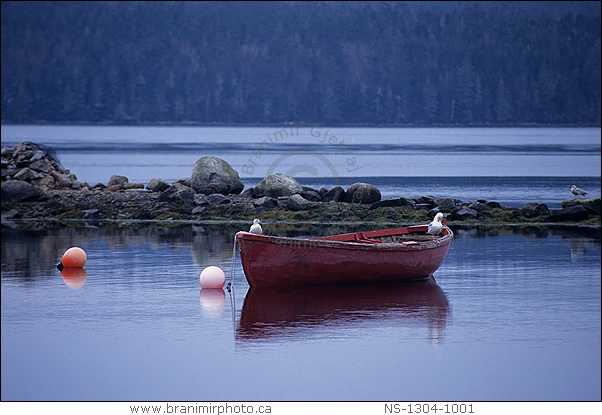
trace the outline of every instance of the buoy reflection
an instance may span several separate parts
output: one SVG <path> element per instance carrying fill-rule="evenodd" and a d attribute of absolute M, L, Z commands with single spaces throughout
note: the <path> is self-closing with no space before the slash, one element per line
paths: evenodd
<path fill-rule="evenodd" d="M 203 288 L 200 292 L 200 300 L 201 312 L 203 316 L 211 318 L 216 318 L 221 316 L 223 312 L 225 300 L 225 293 L 223 289 L 209 288 Z"/>
<path fill-rule="evenodd" d="M 62 268 L 61 275 L 66 285 L 72 288 L 77 289 L 82 287 L 85 282 L 87 278 L 87 274 L 85 268 Z"/>

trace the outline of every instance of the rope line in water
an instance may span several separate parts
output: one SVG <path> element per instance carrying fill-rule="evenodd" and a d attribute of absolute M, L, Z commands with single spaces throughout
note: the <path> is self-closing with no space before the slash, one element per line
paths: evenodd
<path fill-rule="evenodd" d="M 231 269 L 229 282 L 228 282 L 227 286 L 227 290 L 230 291 L 233 286 L 235 273 L 236 254 L 237 242 L 237 238 L 238 232 L 237 232 L 234 237 L 234 242 L 233 246 L 232 259 Z"/>

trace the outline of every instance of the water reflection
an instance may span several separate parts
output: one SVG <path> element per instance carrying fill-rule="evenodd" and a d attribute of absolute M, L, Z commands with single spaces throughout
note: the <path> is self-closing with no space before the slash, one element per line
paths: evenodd
<path fill-rule="evenodd" d="M 449 305 L 445 294 L 432 278 L 426 280 L 391 284 L 283 287 L 250 288 L 244 301 L 237 333 L 237 339 L 244 342 L 250 342 L 267 339 L 274 340 L 304 337 L 309 336 L 321 327 L 336 328 L 338 333 L 347 328 L 354 328 L 368 322 L 377 321 L 381 324 L 386 320 L 397 326 L 419 325 L 429 327 L 431 341 L 437 343 L 441 342 L 449 313 Z"/>
<path fill-rule="evenodd" d="M 85 282 L 87 278 L 87 271 L 83 268 L 65 268 L 61 271 L 61 275 L 66 285 L 72 288 L 77 289 L 82 287 Z"/>
<path fill-rule="evenodd" d="M 2 273 L 28 282 L 42 276 L 56 275 L 56 265 L 67 248 L 73 246 L 80 246 L 91 255 L 90 262 L 100 253 L 110 256 L 115 252 L 131 251 L 134 255 L 140 255 L 142 249 L 146 252 L 189 251 L 193 264 L 203 268 L 209 265 L 227 265 L 231 263 L 233 238 L 237 231 L 248 228 L 248 223 L 230 223 L 206 225 L 186 224 L 163 226 L 157 224 L 136 226 L 104 224 L 98 227 L 89 224 L 85 227 L 71 227 L 47 228 L 35 222 L 22 227 L 15 229 L 3 225 L 1 250 L 2 264 Z M 514 227 L 489 226 L 469 227 L 452 227 L 456 238 L 485 238 L 498 237 L 510 234 L 520 234 L 527 240 L 546 238 L 552 236 L 560 236 L 567 246 L 567 253 L 573 261 L 577 261 L 590 246 L 596 249 L 600 244 L 600 228 L 536 226 Z M 373 230 L 374 225 L 341 225 L 277 224 L 267 222 L 264 227 L 270 234 L 285 236 L 319 236 L 341 232 Z"/>
<path fill-rule="evenodd" d="M 202 288 L 200 294 L 200 299 L 201 313 L 204 317 L 213 318 L 217 318 L 221 316 L 223 312 L 224 308 L 225 298 L 225 293 L 223 289 L 211 288 Z"/>

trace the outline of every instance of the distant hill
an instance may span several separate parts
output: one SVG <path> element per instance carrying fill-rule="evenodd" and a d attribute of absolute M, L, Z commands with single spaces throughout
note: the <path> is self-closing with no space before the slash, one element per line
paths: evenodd
<path fill-rule="evenodd" d="M 327 125 L 600 125 L 601 97 L 600 2 L 164 2 L 1 2 L 1 118 L 3 123 L 162 123 L 247 124 L 317 123 Z"/>

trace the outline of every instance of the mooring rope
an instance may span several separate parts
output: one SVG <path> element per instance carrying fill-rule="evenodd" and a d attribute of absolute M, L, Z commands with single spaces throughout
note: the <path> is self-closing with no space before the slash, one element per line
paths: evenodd
<path fill-rule="evenodd" d="M 231 288 L 233 288 L 234 278 L 235 274 L 236 254 L 237 242 L 237 238 L 238 232 L 237 232 L 234 237 L 233 251 L 232 254 L 232 261 L 231 268 L 230 277 L 229 281 L 227 285 L 227 289 L 230 293 Z"/>

